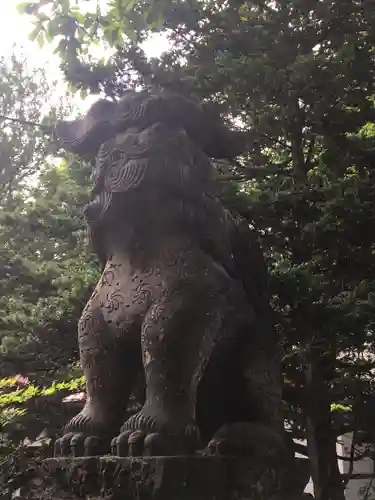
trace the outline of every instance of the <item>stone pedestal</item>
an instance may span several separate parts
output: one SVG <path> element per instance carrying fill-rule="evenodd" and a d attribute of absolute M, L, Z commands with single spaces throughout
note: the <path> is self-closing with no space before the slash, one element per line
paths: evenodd
<path fill-rule="evenodd" d="M 281 464 L 264 463 L 260 460 L 214 456 L 164 457 L 134 457 L 124 458 L 106 456 L 102 457 L 68 458 L 53 458 L 45 460 L 42 467 L 42 475 L 34 498 L 45 500 L 75 500 L 79 498 L 87 500 L 219 500 L 291 500 L 295 495 L 286 486 L 292 470 L 284 470 Z"/>

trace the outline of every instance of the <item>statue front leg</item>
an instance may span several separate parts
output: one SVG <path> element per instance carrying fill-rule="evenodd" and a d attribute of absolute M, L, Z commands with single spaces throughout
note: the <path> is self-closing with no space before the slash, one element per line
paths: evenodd
<path fill-rule="evenodd" d="M 214 350 L 219 348 L 234 333 L 231 325 L 235 322 L 236 305 L 235 294 L 228 283 L 226 291 L 218 291 L 217 283 L 208 283 L 200 283 L 186 285 L 185 290 L 170 294 L 161 301 L 151 307 L 144 321 L 141 338 L 146 385 L 146 401 L 141 411 L 126 421 L 119 439 L 127 441 L 128 447 L 123 449 L 130 455 L 184 455 L 194 452 L 200 444 L 198 428 L 195 419 L 197 388 L 210 357 Z"/>
<path fill-rule="evenodd" d="M 63 436 L 55 442 L 55 455 L 70 455 L 77 456 L 102 454 L 110 451 L 110 441 L 118 432 L 125 415 L 129 397 L 134 385 L 135 379 L 141 368 L 140 345 L 129 338 L 129 332 L 125 332 L 104 320 L 100 307 L 93 307 L 89 302 L 85 309 L 79 322 L 79 342 L 82 367 L 85 375 L 87 399 L 83 410 L 66 425 Z"/>

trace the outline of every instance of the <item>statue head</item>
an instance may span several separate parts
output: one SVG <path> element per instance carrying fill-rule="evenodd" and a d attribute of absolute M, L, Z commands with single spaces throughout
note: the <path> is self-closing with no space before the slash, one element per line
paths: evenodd
<path fill-rule="evenodd" d="M 162 123 L 171 127 L 185 130 L 190 138 L 204 153 L 213 158 L 234 158 L 248 149 L 248 133 L 230 131 L 218 117 L 207 112 L 198 102 L 175 93 L 163 91 L 151 93 L 147 91 L 127 91 L 119 101 L 115 102 L 102 99 L 93 104 L 85 116 L 72 121 L 60 122 L 56 125 L 54 132 L 55 138 L 62 148 L 89 159 L 94 159 L 101 144 L 117 134 L 131 128 L 143 130 L 157 123 Z"/>
<path fill-rule="evenodd" d="M 93 202 L 86 208 L 85 213 L 89 223 L 93 224 L 102 219 L 109 209 L 113 216 L 131 210 L 135 219 L 137 212 L 133 207 L 139 208 L 148 204 L 160 202 L 159 209 L 172 197 L 182 200 L 197 198 L 204 192 L 210 192 L 212 183 L 212 167 L 208 158 L 201 150 L 197 148 L 183 128 L 175 128 L 159 122 L 141 130 L 130 128 L 103 143 L 97 152 L 93 176 L 93 186 L 92 190 Z"/>
<path fill-rule="evenodd" d="M 202 207 L 198 208 L 202 194 L 212 192 L 212 168 L 208 157 L 225 157 L 222 151 L 237 151 L 240 143 L 243 150 L 243 135 L 230 131 L 218 119 L 214 121 L 197 102 L 174 93 L 166 92 L 153 93 L 129 91 L 117 103 L 101 99 L 93 105 L 84 117 L 68 122 L 60 122 L 55 129 L 55 136 L 63 148 L 95 161 L 93 176 L 93 201 L 85 208 L 85 214 L 91 230 L 97 233 L 115 226 L 112 221 L 125 221 L 124 213 L 135 223 L 145 212 L 141 208 L 154 203 L 156 212 L 174 203 L 173 216 L 192 220 Z M 181 213 L 188 207 L 190 214 Z"/>

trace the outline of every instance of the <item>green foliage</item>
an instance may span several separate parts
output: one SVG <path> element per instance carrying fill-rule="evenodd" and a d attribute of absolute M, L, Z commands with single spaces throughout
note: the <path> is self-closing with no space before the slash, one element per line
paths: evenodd
<path fill-rule="evenodd" d="M 20 377 L 6 378 L 0 380 L 0 426 L 3 432 L 8 432 L 8 426 L 11 426 L 16 422 L 23 422 L 26 412 L 26 405 L 31 399 L 54 397 L 61 395 L 61 400 L 68 393 L 82 391 L 84 388 L 84 377 L 81 377 L 61 382 L 54 382 L 50 385 L 46 387 L 41 387 L 33 384 L 26 380 L 20 384 Z"/>
<path fill-rule="evenodd" d="M 65 396 L 70 387 L 64 385 L 64 381 L 70 377 L 78 357 L 76 335 L 76 322 L 94 284 L 98 277 L 98 269 L 92 262 L 86 248 L 84 226 L 81 211 L 88 198 L 88 182 L 79 165 L 63 163 L 56 167 L 47 167 L 42 171 L 34 188 L 28 190 L 27 196 L 20 196 L 0 212 L 0 226 L 4 243 L 0 255 L 0 267 L 3 271 L 0 282 L 4 292 L 0 300 L 1 320 L 0 375 L 9 376 L 19 373 L 28 376 L 31 382 L 25 389 L 0 394 L 0 413 L 9 420 L 11 410 L 25 408 L 27 401 L 53 397 L 55 401 L 58 392 Z M 39 418 L 40 424 L 48 420 L 48 404 L 43 410 L 45 415 Z M 23 424 L 24 429 L 29 417 L 35 418 L 27 412 Z M 79 182 L 85 183 L 84 187 Z"/>
<path fill-rule="evenodd" d="M 375 136 L 374 84 L 375 10 L 370 2 L 290 0 L 236 2 L 162 0 L 157 2 L 108 1 L 89 14 L 69 0 L 38 0 L 22 8 L 36 20 L 34 36 L 55 44 L 68 80 L 74 85 L 89 91 L 103 90 L 109 96 L 119 96 L 125 86 L 158 85 L 196 96 L 217 106 L 229 123 L 235 119 L 256 138 L 252 151 L 228 169 L 239 182 L 223 189 L 226 203 L 243 214 L 259 233 L 272 273 L 273 302 L 284 355 L 284 372 L 290 383 L 285 389 L 289 420 L 296 436 L 308 438 L 315 452 L 310 458 L 319 478 L 314 478 L 318 498 L 343 498 L 343 487 L 330 460 L 336 453 L 334 442 L 337 435 L 350 430 L 367 430 L 373 439 L 373 400 L 375 276 L 374 267 L 375 238 L 373 233 L 375 184 L 373 171 Z M 158 60 L 147 61 L 139 45 L 152 31 L 163 31 L 171 43 L 170 49 Z M 113 58 L 101 60 L 92 58 L 91 51 L 98 45 L 112 48 Z M 54 7 L 52 16 L 44 17 L 45 6 Z"/>
<path fill-rule="evenodd" d="M 90 167 L 71 158 L 61 157 L 49 138 L 40 129 L 6 121 L 0 121 L 1 194 L 0 213 L 0 284 L 2 292 L 0 299 L 0 425 L 2 436 L 0 455 L 6 455 L 17 447 L 27 437 L 33 440 L 46 426 L 52 435 L 60 428 L 66 415 L 62 401 L 64 396 L 81 389 L 83 382 L 81 372 L 77 364 L 76 322 L 98 275 L 98 268 L 87 250 L 82 210 L 89 198 L 89 183 Z M 48 82 L 42 70 L 30 72 L 25 60 L 11 56 L 0 60 L 1 85 L 0 115 L 39 123 L 47 120 L 51 122 L 71 112 L 69 97 L 55 109 L 48 103 L 54 91 L 54 82 Z"/>
<path fill-rule="evenodd" d="M 32 70 L 28 69 L 27 60 L 22 56 L 0 57 L 0 186 L 0 193 L 4 203 L 4 198 L 16 195 L 19 189 L 25 187 L 25 183 L 29 183 L 40 169 L 40 165 L 44 164 L 47 156 L 53 152 L 52 145 L 41 129 L 26 127 L 22 124 L 7 121 L 4 117 L 9 117 L 39 123 L 56 120 L 57 116 L 61 115 L 63 104 L 58 102 L 58 107 L 52 108 L 50 103 L 53 93 L 54 82 L 48 85 L 45 73 L 42 69 Z M 66 103 L 65 112 L 69 112 L 69 103 Z"/>

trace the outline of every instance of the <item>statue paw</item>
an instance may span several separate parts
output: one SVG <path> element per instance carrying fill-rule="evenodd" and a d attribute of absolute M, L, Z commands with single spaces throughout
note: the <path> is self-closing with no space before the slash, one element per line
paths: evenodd
<path fill-rule="evenodd" d="M 73 456 L 71 457 L 93 456 L 107 454 L 110 448 L 110 439 L 107 439 L 102 436 L 90 435 L 83 433 L 68 432 L 56 440 L 54 447 L 54 456 L 56 457 Z"/>
<path fill-rule="evenodd" d="M 198 446 L 199 440 L 199 435 L 197 427 L 194 423 L 184 425 L 174 422 L 159 422 L 158 418 L 147 415 L 141 411 L 126 421 L 121 430 L 120 435 L 113 439 L 111 445 L 111 451 L 113 455 L 120 456 L 160 456 L 183 455 L 194 453 Z"/>
<path fill-rule="evenodd" d="M 75 457 L 84 456 L 94 456 L 109 453 L 111 438 L 116 432 L 110 422 L 96 422 L 89 415 L 80 413 L 69 422 L 65 429 L 65 434 L 56 440 L 54 447 L 54 453 L 55 457 L 62 456 L 71 456 Z"/>
<path fill-rule="evenodd" d="M 147 433 L 141 430 L 132 431 L 131 429 L 123 432 L 118 436 L 112 440 L 111 447 L 111 451 L 113 455 L 122 457 L 129 456 L 159 456 L 168 455 L 167 451 L 168 449 L 168 442 L 162 434 L 158 433 Z"/>
<path fill-rule="evenodd" d="M 287 448 L 282 438 L 273 429 L 261 424 L 245 422 L 236 422 L 222 426 L 208 444 L 204 454 L 211 455 L 244 456 L 249 456 L 260 459 L 279 458 L 287 454 Z"/>

